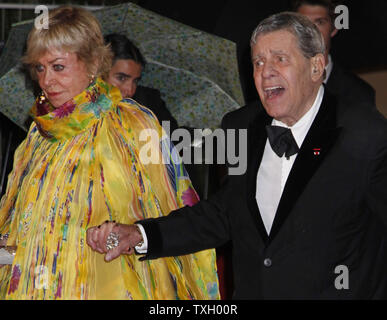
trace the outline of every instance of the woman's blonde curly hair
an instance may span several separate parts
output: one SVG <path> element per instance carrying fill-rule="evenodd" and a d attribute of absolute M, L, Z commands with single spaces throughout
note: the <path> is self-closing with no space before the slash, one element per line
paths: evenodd
<path fill-rule="evenodd" d="M 79 59 L 85 63 L 90 78 L 99 76 L 106 77 L 111 67 L 112 61 L 112 53 L 109 46 L 104 44 L 104 40 L 99 23 L 92 13 L 82 8 L 69 6 L 62 6 L 49 12 L 49 16 L 48 29 L 38 29 L 34 27 L 28 36 L 26 53 L 22 59 L 23 63 L 27 65 L 33 79 L 37 79 L 35 67 L 40 57 L 49 49 L 54 48 L 76 53 Z"/>

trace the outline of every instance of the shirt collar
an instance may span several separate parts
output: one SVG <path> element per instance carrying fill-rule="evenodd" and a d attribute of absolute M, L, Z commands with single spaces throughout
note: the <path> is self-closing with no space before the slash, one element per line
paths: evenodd
<path fill-rule="evenodd" d="M 322 100 L 324 93 L 324 87 L 325 86 L 321 85 L 318 91 L 317 95 L 313 104 L 306 114 L 305 114 L 291 127 L 288 126 L 280 121 L 273 118 L 272 125 L 280 126 L 290 128 L 299 148 L 301 146 L 318 112 L 321 105 Z"/>

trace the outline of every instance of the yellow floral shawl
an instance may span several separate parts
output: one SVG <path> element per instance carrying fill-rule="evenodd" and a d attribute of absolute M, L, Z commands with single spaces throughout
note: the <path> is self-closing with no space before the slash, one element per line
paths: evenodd
<path fill-rule="evenodd" d="M 102 255 L 91 250 L 86 243 L 86 230 L 107 220 L 130 224 L 138 220 L 165 215 L 177 208 L 197 202 L 197 196 L 183 166 L 173 161 L 176 157 L 176 153 L 154 115 L 146 108 L 129 99 L 123 100 L 118 89 L 98 79 L 83 92 L 56 110 L 48 104 L 35 103 L 32 109 L 34 121 L 25 140 L 18 148 L 15 154 L 13 171 L 10 175 L 6 193 L 0 203 L 0 234 L 9 234 L 7 245 L 17 245 L 17 252 L 12 267 L 0 268 L 0 294 L 7 299 L 219 299 L 218 283 L 214 250 L 208 250 L 189 255 L 140 262 L 138 256 L 123 256 L 106 264 Z M 149 141 L 140 141 L 139 134 L 143 129 L 151 129 L 158 133 L 159 140 L 152 144 L 151 152 L 163 158 L 167 163 L 145 164 L 140 161 L 139 152 L 146 143 L 149 148 Z"/>

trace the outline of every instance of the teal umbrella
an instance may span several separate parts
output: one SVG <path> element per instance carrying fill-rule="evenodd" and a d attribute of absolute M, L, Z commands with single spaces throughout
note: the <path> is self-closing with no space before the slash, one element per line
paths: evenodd
<path fill-rule="evenodd" d="M 221 118 L 225 113 L 238 108 L 244 104 L 244 100 L 239 79 L 236 54 L 236 44 L 230 41 L 196 29 L 144 9 L 132 3 L 126 3 L 117 6 L 109 7 L 93 12 L 100 22 L 105 35 L 114 32 L 124 34 L 130 38 L 141 50 L 147 61 L 147 65 L 141 81 L 141 85 L 155 88 L 159 90 L 168 108 L 181 126 L 185 126 L 197 128 L 215 128 L 219 126 Z M 27 21 L 13 25 L 12 29 L 0 60 L 0 111 L 23 128 L 34 99 L 33 93 L 21 72 L 18 64 L 22 55 L 25 41 L 29 31 L 32 27 L 34 21 Z"/>

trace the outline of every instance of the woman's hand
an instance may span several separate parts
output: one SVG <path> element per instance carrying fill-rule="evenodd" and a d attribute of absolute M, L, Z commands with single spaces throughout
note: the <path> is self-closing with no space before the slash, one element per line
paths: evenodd
<path fill-rule="evenodd" d="M 133 225 L 128 225 L 107 221 L 99 226 L 89 228 L 87 231 L 87 243 L 93 250 L 102 254 L 106 253 L 105 257 L 105 261 L 110 261 L 116 258 L 122 254 L 133 254 L 135 246 L 142 242 L 142 238 L 141 234 L 138 230 L 137 226 Z"/>

